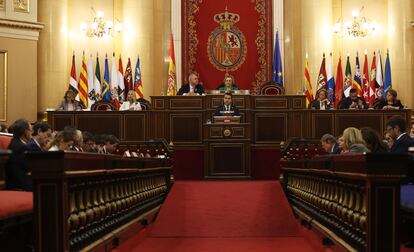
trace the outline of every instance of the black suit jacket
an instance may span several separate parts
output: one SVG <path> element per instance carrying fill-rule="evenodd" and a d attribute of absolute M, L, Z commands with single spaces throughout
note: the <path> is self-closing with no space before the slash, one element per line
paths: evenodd
<path fill-rule="evenodd" d="M 13 138 L 9 144 L 8 149 L 12 150 L 12 154 L 8 163 L 6 167 L 6 181 L 8 189 L 22 189 L 28 191 L 32 191 L 32 181 L 31 177 L 27 175 L 29 165 L 24 153 L 28 150 L 27 145 L 22 142 L 17 138 Z"/>
<path fill-rule="evenodd" d="M 412 146 L 413 144 L 413 142 L 410 136 L 406 133 L 399 138 L 399 139 L 394 142 L 390 150 L 391 153 L 396 153 L 407 154 L 408 152 L 408 148 Z"/>
<path fill-rule="evenodd" d="M 222 112 L 226 111 L 224 104 L 219 106 L 218 106 L 215 111 L 214 116 L 219 116 L 226 115 Z M 230 107 L 230 111 L 233 111 L 232 115 L 235 116 L 240 116 L 239 110 L 238 109 L 235 105 L 231 104 Z"/>
<path fill-rule="evenodd" d="M 32 139 L 30 139 L 26 146 L 27 150 L 27 151 L 36 152 L 41 152 L 44 150 L 40 147 L 39 147 L 37 143 Z"/>
<path fill-rule="evenodd" d="M 352 101 L 350 97 L 346 97 L 341 100 L 338 106 L 339 109 L 349 109 L 353 101 Z M 361 103 L 363 107 L 358 109 L 368 109 L 368 106 L 363 98 L 359 97 L 358 98 L 358 103 Z"/>
<path fill-rule="evenodd" d="M 190 85 L 188 84 L 186 84 L 182 86 L 177 93 L 177 95 L 182 95 L 186 93 L 189 93 L 190 91 Z M 197 94 L 202 95 L 204 93 L 204 89 L 202 85 L 198 84 L 197 84 L 194 89 L 194 93 L 199 93 Z"/>
<path fill-rule="evenodd" d="M 339 146 L 339 144 L 337 143 L 335 143 L 334 147 L 331 153 L 332 154 L 340 154 L 342 150 Z"/>
<path fill-rule="evenodd" d="M 317 99 L 315 100 L 310 103 L 308 108 L 311 109 L 315 109 L 319 110 L 321 109 L 320 105 L 320 101 Z M 325 105 L 326 109 L 331 109 L 332 107 L 331 103 L 328 104 L 328 103 Z"/>

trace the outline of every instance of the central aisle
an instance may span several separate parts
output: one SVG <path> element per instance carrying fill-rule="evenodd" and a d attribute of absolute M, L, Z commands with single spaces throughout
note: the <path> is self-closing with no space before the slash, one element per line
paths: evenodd
<path fill-rule="evenodd" d="M 148 237 L 136 244 L 132 251 L 164 251 L 230 251 L 234 250 L 243 251 L 314 251 L 301 236 L 297 222 L 294 217 L 279 182 L 240 181 L 234 182 L 220 182 L 196 181 L 194 182 L 176 182 L 162 207 L 158 217 Z"/>

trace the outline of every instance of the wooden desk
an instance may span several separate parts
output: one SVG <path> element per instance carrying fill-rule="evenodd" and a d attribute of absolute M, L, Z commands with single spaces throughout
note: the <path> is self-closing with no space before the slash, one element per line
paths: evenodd
<path fill-rule="evenodd" d="M 250 145 L 251 141 L 250 136 L 250 124 L 246 123 L 216 123 L 214 124 L 203 124 L 204 131 L 205 155 L 204 154 L 205 165 L 204 174 L 205 178 L 251 178 L 250 163 Z"/>
<path fill-rule="evenodd" d="M 208 137 L 204 128 L 205 123 L 212 118 L 213 111 L 222 101 L 223 95 L 207 95 L 205 96 L 152 96 L 152 110 L 144 111 L 83 111 L 75 112 L 53 111 L 48 112 L 48 121 L 53 129 L 59 130 L 68 125 L 97 134 L 112 134 L 118 137 L 123 148 L 154 138 L 163 138 L 173 143 L 178 159 L 174 160 L 187 168 L 183 172 L 207 164 L 202 160 L 197 164 L 196 160 L 203 159 Z M 280 143 L 292 137 L 298 137 L 318 139 L 327 132 L 336 136 L 342 134 L 344 128 L 351 126 L 356 127 L 370 126 L 381 134 L 385 131 L 388 118 L 394 115 L 400 115 L 410 122 L 411 118 L 411 110 L 399 110 L 395 111 L 379 110 L 329 110 L 325 111 L 305 109 L 305 97 L 301 95 L 271 96 L 239 95 L 233 95 L 234 102 L 238 107 L 242 116 L 240 122 L 249 124 L 250 134 L 251 163 L 256 167 L 250 173 L 254 178 L 257 170 L 261 170 L 263 175 L 269 170 L 274 170 L 272 177 L 260 176 L 264 179 L 278 178 L 280 169 L 278 158 L 280 154 Z M 187 156 L 179 151 L 188 151 L 197 152 L 197 157 L 193 163 L 184 161 L 180 162 L 179 158 Z M 264 157 L 268 157 L 269 152 L 272 158 L 262 162 Z M 205 174 L 205 168 L 201 167 L 200 174 Z"/>

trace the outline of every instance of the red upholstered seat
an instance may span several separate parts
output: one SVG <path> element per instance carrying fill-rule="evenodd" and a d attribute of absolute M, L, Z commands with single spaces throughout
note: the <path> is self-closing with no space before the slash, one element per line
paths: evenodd
<path fill-rule="evenodd" d="M 0 190 L 0 221 L 3 220 L 23 215 L 33 213 L 33 192 L 13 191 Z"/>
<path fill-rule="evenodd" d="M 0 136 L 0 149 L 5 149 L 3 150 L 7 149 L 8 146 L 12 138 L 12 135 L 10 134 L 1 133 Z"/>

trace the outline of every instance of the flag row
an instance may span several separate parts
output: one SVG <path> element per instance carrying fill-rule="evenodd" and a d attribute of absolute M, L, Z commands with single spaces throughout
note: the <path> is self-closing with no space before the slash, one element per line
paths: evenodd
<path fill-rule="evenodd" d="M 75 61 L 75 51 L 72 57 L 71 73 L 70 76 L 68 89 L 74 92 L 78 101 L 86 108 L 90 108 L 93 103 L 97 101 L 101 101 L 112 102 L 118 110 L 121 103 L 126 100 L 126 96 L 129 90 L 134 90 L 137 98 L 144 98 L 140 66 L 140 59 L 138 55 L 135 70 L 134 79 L 132 79 L 133 74 L 131 66 L 131 61 L 129 57 L 125 71 L 123 69 L 123 65 L 121 55 L 116 60 L 115 53 L 113 53 L 111 63 L 111 70 L 109 70 L 109 60 L 106 54 L 104 64 L 104 72 L 103 79 L 101 79 L 101 73 L 100 62 L 98 53 L 94 61 L 92 54 L 87 58 L 83 52 L 80 75 L 78 79 L 76 72 Z"/>
<path fill-rule="evenodd" d="M 390 59 L 388 50 L 386 55 L 385 74 L 383 70 L 380 50 L 377 55 L 374 50 L 372 58 L 371 69 L 369 73 L 369 67 L 368 54 L 365 53 L 363 68 L 361 70 L 358 52 L 357 51 L 355 62 L 355 71 L 352 73 L 350 58 L 348 55 L 346 59 L 345 74 L 343 73 L 341 56 L 339 58 L 337 66 L 336 76 L 334 76 L 333 60 L 332 53 L 330 53 L 328 65 L 328 72 L 326 69 L 326 59 L 324 54 L 317 79 L 316 92 L 314 98 L 310 75 L 307 56 L 305 62 L 304 81 L 304 85 L 303 89 L 307 105 L 315 99 L 316 99 L 319 92 L 323 90 L 327 92 L 328 98 L 335 108 L 337 108 L 341 99 L 349 96 L 349 92 L 353 87 L 358 91 L 358 95 L 364 98 L 364 99 L 368 105 L 373 105 L 376 99 L 385 97 L 386 93 L 392 87 Z"/>

